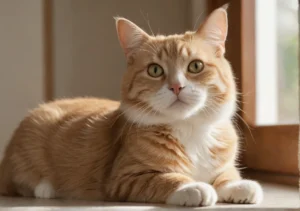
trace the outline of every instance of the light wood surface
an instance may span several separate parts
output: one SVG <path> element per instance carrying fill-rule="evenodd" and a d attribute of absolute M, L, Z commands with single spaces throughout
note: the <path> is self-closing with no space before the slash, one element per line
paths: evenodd
<path fill-rule="evenodd" d="M 298 134 L 299 126 L 295 125 L 280 125 L 276 126 L 271 126 L 257 127 L 250 131 L 245 129 L 245 139 L 243 147 L 244 156 L 244 160 L 247 167 L 254 169 L 264 170 L 275 173 L 285 173 L 288 175 L 299 175 L 298 166 Z"/>
<path fill-rule="evenodd" d="M 178 207 L 156 204 L 157 205 L 151 204 L 115 203 L 108 203 L 88 201 L 64 200 L 48 200 L 44 199 L 22 198 L 6 198 L 4 197 L 0 198 L 0 211 L 4 210 L 25 211 L 29 210 L 46 211 L 58 210 L 63 211 L 73 211 L 77 210 L 84 211 L 130 211 L 134 210 L 149 211 L 170 211 L 193 210 L 240 210 L 244 211 L 263 210 L 291 210 L 299 208 L 299 199 L 298 188 L 289 186 L 266 183 L 261 183 L 264 191 L 264 201 L 259 205 L 248 205 L 226 204 L 217 204 L 217 206 L 197 208 L 188 208 Z"/>

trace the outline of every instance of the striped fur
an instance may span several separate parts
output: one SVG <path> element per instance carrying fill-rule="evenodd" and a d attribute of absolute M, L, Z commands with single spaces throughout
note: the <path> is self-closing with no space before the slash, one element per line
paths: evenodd
<path fill-rule="evenodd" d="M 261 201 L 261 189 L 256 182 L 242 180 L 236 167 L 236 160 L 238 153 L 238 137 L 231 121 L 235 111 L 236 92 L 234 79 L 231 68 L 220 49 L 224 47 L 225 40 L 219 40 L 217 34 L 212 35 L 215 43 L 208 42 L 206 29 L 208 22 L 218 26 L 220 18 L 225 18 L 223 9 L 219 9 L 212 14 L 197 32 L 187 32 L 181 35 L 159 36 L 150 36 L 128 20 L 120 18 L 116 19 L 119 38 L 127 59 L 128 69 L 124 75 L 122 86 L 122 101 L 118 102 L 103 99 L 89 98 L 64 99 L 44 104 L 33 110 L 22 121 L 12 137 L 0 167 L 0 194 L 6 195 L 34 196 L 44 198 L 69 198 L 95 200 L 164 203 L 191 206 L 204 206 L 213 205 L 219 196 L 220 201 L 255 203 Z M 147 72 L 148 66 L 155 62 L 164 69 L 164 74 L 156 78 L 150 77 Z M 193 74 L 187 71 L 192 60 L 201 60 L 205 67 L 199 74 Z M 168 88 L 178 82 L 183 88 L 177 96 Z M 242 191 L 236 196 L 236 190 Z M 221 33 L 222 39 L 227 35 Z M 222 19 L 221 24 L 227 23 Z M 223 26 L 221 32 L 227 27 Z"/>

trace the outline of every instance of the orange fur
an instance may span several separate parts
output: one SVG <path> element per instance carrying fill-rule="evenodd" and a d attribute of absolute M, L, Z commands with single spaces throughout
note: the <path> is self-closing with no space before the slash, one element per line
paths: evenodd
<path fill-rule="evenodd" d="M 229 168 L 217 177 L 213 184 L 213 186 L 217 189 L 223 186 L 227 183 L 231 181 L 238 180 L 242 179 L 241 178 L 239 173 L 237 169 L 233 167 L 231 167 Z"/>
<path fill-rule="evenodd" d="M 202 33 L 194 32 L 187 32 L 182 35 L 160 36 L 150 36 L 133 26 L 128 28 L 125 21 L 119 23 L 117 19 L 119 38 L 127 58 L 128 69 L 124 76 L 122 87 L 122 99 L 121 103 L 109 100 L 90 98 L 64 99 L 44 104 L 33 110 L 25 117 L 16 130 L 7 148 L 4 159 L 0 167 L 0 194 L 5 195 L 13 195 L 34 196 L 37 188 L 43 181 L 47 181 L 53 188 L 56 194 L 49 197 L 115 201 L 154 202 L 165 203 L 170 195 L 183 185 L 199 181 L 202 177 L 197 170 L 207 162 L 211 168 L 202 173 L 208 175 L 202 179 L 218 188 L 231 180 L 240 180 L 235 164 L 238 150 L 238 138 L 231 121 L 234 108 L 227 109 L 233 111 L 220 122 L 209 119 L 219 118 L 222 112 L 218 110 L 229 104 L 235 105 L 236 95 L 235 85 L 230 65 L 220 52 L 221 46 L 213 46 L 202 37 Z M 189 117 L 176 117 L 191 109 L 177 111 L 169 116 L 170 108 L 157 108 L 150 102 L 164 86 L 169 86 L 178 81 L 178 75 L 185 78 L 188 83 L 205 90 L 208 96 L 204 106 Z M 147 66 L 152 63 L 159 63 L 167 72 L 163 76 L 151 79 L 147 73 Z M 200 74 L 192 74 L 186 71 L 188 64 L 195 59 L 202 60 L 206 66 Z M 204 137 L 200 136 L 195 138 L 191 133 L 198 134 L 202 126 L 193 128 L 199 124 L 192 120 L 201 115 L 200 122 L 204 120 L 212 123 L 206 123 L 204 133 L 212 128 L 215 132 Z M 202 160 L 201 156 L 196 158 L 193 149 L 202 144 L 208 160 Z M 128 33 L 135 28 L 134 40 L 128 40 Z M 207 143 L 200 138 L 211 138 L 215 143 Z M 157 123 L 149 123 L 151 119 L 164 119 Z M 184 125 L 193 132 L 180 131 Z M 189 145 L 189 141 L 195 143 L 195 147 Z"/>

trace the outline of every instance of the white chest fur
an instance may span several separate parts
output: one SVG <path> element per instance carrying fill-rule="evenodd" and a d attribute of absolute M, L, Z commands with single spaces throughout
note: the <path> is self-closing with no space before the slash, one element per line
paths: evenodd
<path fill-rule="evenodd" d="M 193 163 L 194 167 L 192 171 L 192 176 L 196 181 L 200 181 L 209 183 L 213 181 L 219 172 L 216 171 L 216 167 L 218 164 L 218 160 L 211 157 L 210 149 L 217 146 L 221 144 L 212 136 L 213 128 L 194 120 L 194 121 L 190 120 L 190 121 L 183 122 L 172 125 L 173 131 L 173 136 L 177 138 L 184 147 L 189 157 Z"/>

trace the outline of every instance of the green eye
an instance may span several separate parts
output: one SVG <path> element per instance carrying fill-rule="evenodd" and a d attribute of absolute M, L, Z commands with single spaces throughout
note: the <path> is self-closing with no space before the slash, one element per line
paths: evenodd
<path fill-rule="evenodd" d="M 156 78 L 162 76 L 164 73 L 163 69 L 162 68 L 162 67 L 157 64 L 151 64 L 148 68 L 148 74 L 152 77 Z"/>
<path fill-rule="evenodd" d="M 196 74 L 196 73 L 200 73 L 204 68 L 204 65 L 202 61 L 198 60 L 195 60 L 191 62 L 188 67 L 188 72 Z"/>

